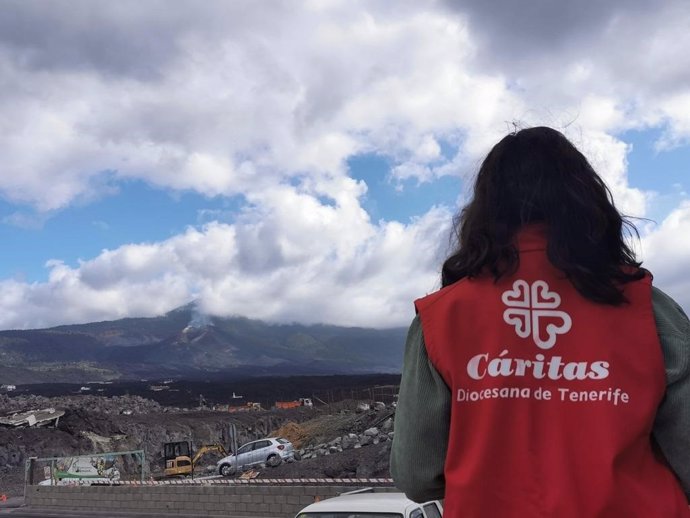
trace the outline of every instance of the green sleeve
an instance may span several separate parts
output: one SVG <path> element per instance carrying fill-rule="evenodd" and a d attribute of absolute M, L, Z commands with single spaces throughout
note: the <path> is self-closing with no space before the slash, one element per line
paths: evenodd
<path fill-rule="evenodd" d="M 419 317 L 415 317 L 409 329 L 405 350 L 402 376 L 394 424 L 394 436 L 391 453 L 391 473 L 397 487 L 413 501 L 420 502 L 444 498 L 445 485 L 444 468 L 450 422 L 451 392 L 428 358 Z"/>
<path fill-rule="evenodd" d="M 671 467 L 677 475 L 690 503 L 690 322 L 678 304 L 660 290 L 653 288 L 652 299 L 655 319 L 666 366 L 667 387 L 665 396 L 658 410 L 653 430 L 654 437 Z"/>

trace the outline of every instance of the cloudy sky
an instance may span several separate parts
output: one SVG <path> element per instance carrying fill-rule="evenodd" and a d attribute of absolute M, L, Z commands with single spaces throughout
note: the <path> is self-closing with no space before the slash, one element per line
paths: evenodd
<path fill-rule="evenodd" d="M 658 285 L 690 310 L 690 70 L 690 6 L 685 0 L 649 1 L 407 1 L 310 0 L 258 2 L 254 0 L 195 1 L 3 0 L 0 26 L 0 330 L 161 314 L 194 299 L 207 314 L 240 315 L 274 321 L 320 322 L 380 327 L 407 325 L 413 315 L 412 300 L 438 288 L 439 264 L 447 251 L 450 219 L 467 197 L 473 174 L 488 149 L 515 126 L 550 125 L 563 131 L 587 155 L 613 191 L 618 208 L 638 219 L 642 240 L 635 245 Z"/>

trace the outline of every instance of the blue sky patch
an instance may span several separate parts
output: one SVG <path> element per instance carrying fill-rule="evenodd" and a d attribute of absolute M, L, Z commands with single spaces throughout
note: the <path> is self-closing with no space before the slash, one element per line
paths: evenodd
<path fill-rule="evenodd" d="M 413 179 L 400 182 L 390 179 L 390 174 L 393 164 L 388 158 L 373 154 L 366 154 L 353 157 L 348 160 L 348 166 L 352 177 L 365 182 L 368 187 L 367 193 L 362 200 L 362 206 L 369 214 L 372 221 L 385 220 L 397 220 L 405 223 L 415 216 L 420 216 L 427 212 L 431 206 L 446 206 L 452 209 L 456 209 L 457 201 L 461 193 L 462 183 L 459 177 L 451 176 L 445 176 L 430 182 L 419 183 Z"/>
<path fill-rule="evenodd" d="M 240 206 L 243 197 L 228 198 L 222 197 L 209 198 L 190 191 L 173 193 L 155 188 L 142 181 L 127 181 L 118 184 L 118 193 L 98 200 L 90 204 L 74 205 L 48 216 L 37 213 L 29 207 L 14 205 L 0 198 L 0 242 L 10 245 L 3 247 L 3 259 L 0 263 L 0 278 L 12 277 L 29 282 L 46 280 L 48 272 L 44 265 L 48 259 L 59 259 L 71 266 L 76 266 L 78 259 L 88 260 L 94 258 L 104 249 L 114 249 L 125 244 L 162 241 L 182 232 L 189 226 L 200 226 L 211 221 L 231 222 Z"/>

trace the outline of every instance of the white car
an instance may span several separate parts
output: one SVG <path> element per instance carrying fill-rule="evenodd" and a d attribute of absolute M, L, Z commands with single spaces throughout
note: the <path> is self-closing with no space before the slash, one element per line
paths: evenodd
<path fill-rule="evenodd" d="M 245 444 L 238 448 L 237 455 L 230 455 L 220 460 L 217 464 L 218 472 L 223 476 L 228 476 L 232 475 L 238 471 L 242 471 L 246 468 L 263 464 L 274 467 L 279 465 L 284 461 L 290 461 L 294 460 L 294 448 L 291 442 L 283 438 L 277 437 L 273 437 L 250 442 Z"/>
<path fill-rule="evenodd" d="M 357 491 L 311 504 L 303 509 L 297 514 L 296 518 L 441 518 L 443 513 L 442 503 L 437 500 L 419 504 L 410 500 L 402 493 L 366 493 Z"/>

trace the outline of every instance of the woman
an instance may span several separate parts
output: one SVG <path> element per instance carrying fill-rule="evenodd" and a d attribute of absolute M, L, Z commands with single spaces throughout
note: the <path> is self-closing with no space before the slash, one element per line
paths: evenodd
<path fill-rule="evenodd" d="M 651 284 L 651 275 L 642 268 L 624 239 L 625 222 L 613 205 L 609 191 L 582 154 L 560 132 L 540 126 L 508 135 L 491 150 L 478 172 L 472 201 L 464 208 L 457 223 L 458 248 L 442 265 L 442 290 L 416 301 L 417 315 L 408 334 L 390 467 L 397 486 L 415 501 L 445 498 L 444 517 L 509 518 L 551 517 L 558 518 L 673 518 L 690 516 L 690 323 L 678 305 Z"/>

